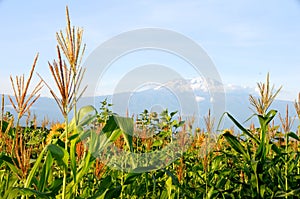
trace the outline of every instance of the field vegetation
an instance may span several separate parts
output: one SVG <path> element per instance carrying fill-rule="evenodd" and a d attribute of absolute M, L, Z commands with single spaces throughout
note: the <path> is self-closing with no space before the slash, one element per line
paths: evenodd
<path fill-rule="evenodd" d="M 253 110 L 252 119 L 257 119 L 259 125 L 246 127 L 227 112 L 222 116 L 231 119 L 234 129 L 218 129 L 218 121 L 209 113 L 204 117 L 205 127 L 194 127 L 192 120 L 183 121 L 177 113 L 165 110 L 161 113 L 154 113 L 146 110 L 135 117 L 121 117 L 111 111 L 111 105 L 106 99 L 96 108 L 89 105 L 78 110 L 77 103 L 85 89 L 79 90 L 85 70 L 80 63 L 86 46 L 82 43 L 83 29 L 72 27 L 67 9 L 67 23 L 66 30 L 57 33 L 57 58 L 53 63 L 49 63 L 49 71 L 57 88 L 53 88 L 39 75 L 40 81 L 35 85 L 31 85 L 38 56 L 36 56 L 27 80 L 24 76 L 10 77 L 14 96 L 8 97 L 17 114 L 15 116 L 4 110 L 4 95 L 2 101 L 0 131 L 0 198 L 138 198 L 298 198 L 300 194 L 300 128 L 291 130 L 295 118 L 289 115 L 289 109 L 294 108 L 300 120 L 300 94 L 293 107 L 286 107 L 286 113 L 281 114 L 269 108 L 280 90 L 276 90 L 271 86 L 268 75 L 265 83 L 258 83 L 260 97 L 249 96 L 249 105 Z M 36 117 L 30 114 L 30 108 L 39 99 L 39 93 L 43 86 L 48 88 L 64 118 L 64 122 L 50 124 L 47 120 L 37 126 Z M 124 165 L 111 166 L 115 156 L 120 150 L 128 153 L 147 154 L 166 149 L 170 144 L 181 150 L 170 151 L 170 158 L 177 157 L 172 163 L 160 168 L 155 167 L 156 162 L 141 162 L 130 160 L 124 160 Z M 131 163 L 137 165 L 132 169 L 120 169 Z M 150 132 L 153 136 L 136 136 L 138 134 Z M 20 125 L 21 118 L 26 118 L 26 125 Z M 73 111 L 74 119 L 68 120 L 71 111 Z M 273 119 L 278 116 L 281 122 L 277 124 Z"/>

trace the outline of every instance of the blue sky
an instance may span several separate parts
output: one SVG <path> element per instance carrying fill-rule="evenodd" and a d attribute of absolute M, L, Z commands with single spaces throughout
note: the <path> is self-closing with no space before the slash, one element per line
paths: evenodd
<path fill-rule="evenodd" d="M 255 87 L 257 81 L 264 81 L 266 74 L 270 72 L 271 80 L 278 88 L 281 84 L 284 88 L 280 95 L 281 99 L 294 100 L 300 91 L 300 0 L 268 0 L 262 1 L 254 0 L 228 1 L 212 0 L 172 0 L 160 1 L 156 0 L 92 1 L 65 1 L 61 0 L 43 1 L 32 1 L 0 0 L 0 86 L 0 93 L 11 93 L 9 78 L 10 74 L 15 75 L 28 74 L 35 55 L 39 51 L 40 56 L 36 70 L 48 81 L 52 81 L 48 68 L 47 61 L 51 61 L 56 58 L 55 45 L 56 47 L 55 33 L 65 27 L 65 5 L 69 6 L 72 24 L 84 28 L 84 41 L 87 45 L 85 57 L 104 41 L 123 32 L 139 28 L 154 27 L 168 29 L 178 32 L 192 39 L 204 48 L 215 64 L 224 83 L 229 84 Z M 48 90 L 44 89 L 41 94 L 48 95 Z M 35 81 L 39 80 L 35 76 Z"/>

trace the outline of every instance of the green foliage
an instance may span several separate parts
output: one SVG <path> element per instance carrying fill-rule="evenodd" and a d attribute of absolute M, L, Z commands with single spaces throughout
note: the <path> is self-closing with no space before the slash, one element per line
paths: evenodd
<path fill-rule="evenodd" d="M 39 83 L 27 102 L 25 98 L 28 87 L 24 90 L 12 81 L 13 88 L 17 88 L 25 91 L 24 96 L 15 90 L 16 99 L 22 102 L 14 109 L 19 110 L 17 125 L 14 127 L 14 117 L 8 112 L 4 115 L 4 101 L 2 100 L 2 111 L 0 134 L 0 198 L 87 198 L 91 199 L 130 198 L 279 198 L 300 198 L 300 148 L 299 127 L 295 133 L 290 128 L 291 124 L 287 110 L 286 119 L 281 118 L 281 124 L 275 126 L 276 110 L 269 110 L 280 89 L 276 91 L 269 84 L 269 74 L 265 83 L 259 83 L 260 98 L 250 96 L 250 103 L 256 112 L 251 118 L 255 117 L 260 125 L 247 128 L 228 112 L 224 113 L 238 130 L 238 134 L 228 129 L 222 130 L 216 142 L 212 141 L 209 135 L 213 130 L 213 119 L 209 113 L 205 120 L 206 131 L 196 128 L 195 132 L 191 132 L 192 124 L 183 122 L 176 112 L 165 110 L 160 114 L 146 110 L 135 118 L 121 117 L 111 111 L 112 104 L 108 103 L 106 98 L 101 104 L 100 113 L 92 106 L 86 106 L 77 111 L 77 102 L 80 97 L 79 90 L 84 71 L 79 64 L 85 47 L 80 48 L 82 39 L 82 29 L 75 30 L 70 24 L 69 14 L 67 9 L 67 32 L 65 36 L 62 32 L 57 33 L 58 46 L 58 61 L 51 65 L 50 69 L 59 89 L 61 98 L 45 83 L 59 106 L 65 120 L 59 132 L 44 127 L 36 127 L 34 119 L 24 127 L 19 126 L 19 120 L 35 101 L 35 94 L 42 87 Z M 128 171 L 112 167 L 113 157 L 118 151 L 123 151 L 125 155 L 115 162 L 123 165 L 129 165 L 134 168 Z M 129 159 L 126 154 L 142 154 L 146 156 L 163 150 L 165 155 L 157 155 L 144 162 L 136 158 Z M 174 157 L 179 157 L 170 164 L 158 169 L 158 161 L 166 161 Z M 295 108 L 300 119 L 300 93 L 299 98 L 295 103 Z M 74 117 L 70 122 L 68 118 L 70 110 L 74 109 Z M 62 60 L 60 50 L 67 57 L 68 65 Z M 27 84 L 29 85 L 35 64 L 35 61 Z M 23 76 L 16 82 L 23 82 Z M 168 148 L 171 144 L 176 147 Z M 32 103 L 27 104 L 32 99 Z"/>

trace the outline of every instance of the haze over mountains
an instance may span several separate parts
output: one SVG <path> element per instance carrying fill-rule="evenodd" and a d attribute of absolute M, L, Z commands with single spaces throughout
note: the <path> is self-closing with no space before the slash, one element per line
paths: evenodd
<path fill-rule="evenodd" d="M 86 96 L 79 101 L 79 107 L 92 104 L 99 110 L 100 106 L 100 102 L 106 99 L 114 104 L 112 110 L 120 115 L 125 116 L 127 110 L 130 116 L 139 114 L 146 110 L 160 112 L 166 108 L 170 111 L 179 111 L 183 118 L 186 119 L 198 115 L 199 123 L 198 125 L 204 128 L 203 123 L 203 116 L 207 115 L 209 109 L 214 109 L 213 104 L 217 99 L 212 98 L 211 90 L 202 78 L 196 78 L 185 81 L 177 81 L 169 82 L 163 86 L 151 85 L 142 90 L 138 90 L 132 93 L 119 93 L 112 95 L 99 96 L 86 98 Z M 242 122 L 249 118 L 253 113 L 250 107 L 249 98 L 249 94 L 257 95 L 254 88 L 244 87 L 233 85 L 224 85 L 225 93 L 225 105 L 224 110 L 230 113 L 238 120 Z M 63 118 L 55 101 L 51 98 L 45 97 L 41 97 L 33 106 L 31 109 L 32 114 L 36 114 L 39 122 L 46 117 L 52 122 L 63 121 Z M 296 113 L 294 109 L 293 101 L 275 100 L 270 109 L 275 109 L 279 111 L 284 118 L 285 114 L 286 106 L 288 104 L 290 116 L 295 117 Z M 5 110 L 14 113 L 7 96 L 5 96 Z M 224 127 L 228 128 L 234 125 L 227 119 L 225 119 Z M 299 123 L 296 119 L 292 128 L 296 128 Z M 249 121 L 256 123 L 256 117 Z M 278 114 L 275 121 L 279 124 Z M 214 83 L 213 85 L 218 85 L 220 84 Z M 218 88 L 214 91 L 218 92 Z M 215 121 L 216 125 L 219 121 Z"/>

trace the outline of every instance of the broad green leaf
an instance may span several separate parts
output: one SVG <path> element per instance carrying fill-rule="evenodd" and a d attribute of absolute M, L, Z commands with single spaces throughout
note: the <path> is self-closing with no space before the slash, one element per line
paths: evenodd
<path fill-rule="evenodd" d="M 295 197 L 299 196 L 300 192 L 300 188 L 296 188 L 298 189 L 294 189 L 288 192 L 280 191 L 279 191 L 274 195 L 277 197 L 282 197 L 297 196 Z"/>
<path fill-rule="evenodd" d="M 115 198 L 119 198 L 119 197 L 121 193 L 122 189 L 121 185 L 117 185 L 115 188 L 109 189 L 106 193 L 104 198 L 107 199 Z"/>
<path fill-rule="evenodd" d="M 72 173 L 73 179 L 76 183 L 77 168 L 76 161 L 76 149 L 77 139 L 73 139 L 72 141 L 71 139 L 70 154 L 70 162 Z"/>
<path fill-rule="evenodd" d="M 80 165 L 80 169 L 79 167 L 76 177 L 76 180 L 74 180 L 67 186 L 67 190 L 69 190 L 69 193 L 70 195 L 72 192 L 71 190 L 81 181 L 85 174 L 87 174 L 92 164 L 94 163 L 95 159 L 91 157 L 91 153 L 89 152 L 87 152 L 86 157 L 85 155 L 83 162 L 82 160 L 82 165 Z"/>
<path fill-rule="evenodd" d="M 160 196 L 160 199 L 169 199 L 169 198 L 167 190 L 163 190 Z"/>
<path fill-rule="evenodd" d="M 265 198 L 266 185 L 261 185 L 260 188 L 260 194 L 261 198 Z"/>
<path fill-rule="evenodd" d="M 93 106 L 89 105 L 87 106 L 85 106 L 81 108 L 78 112 L 77 119 L 78 117 L 77 126 L 83 126 L 90 123 L 91 119 L 95 118 L 92 116 L 96 116 L 97 111 Z"/>
<path fill-rule="evenodd" d="M 294 132 L 290 132 L 289 131 L 288 136 L 297 140 L 298 141 L 300 141 L 299 136 L 298 138 L 298 134 L 297 136 Z"/>
<path fill-rule="evenodd" d="M 48 149 L 51 153 L 54 159 L 61 165 L 66 169 L 68 164 L 69 154 L 65 149 L 60 146 L 54 145 L 55 144 L 51 144 L 47 147 Z"/>
<path fill-rule="evenodd" d="M 271 110 L 267 113 L 266 117 L 267 117 L 266 123 L 267 122 L 266 124 L 269 124 L 273 119 L 276 115 L 278 111 L 276 110 Z"/>
<path fill-rule="evenodd" d="M 38 182 L 38 190 L 42 192 L 44 191 L 45 187 L 51 171 L 52 170 L 51 167 L 53 163 L 53 159 L 51 155 L 51 153 L 47 153 L 45 161 L 43 165 L 42 170 L 40 176 L 40 178 Z"/>
<path fill-rule="evenodd" d="M 141 173 L 130 173 L 128 174 L 127 175 L 125 179 L 124 184 L 124 185 L 131 184 L 136 181 L 136 180 L 140 175 L 141 177 Z"/>
<path fill-rule="evenodd" d="M 134 119 L 126 117 L 122 117 L 115 115 L 113 116 L 117 124 L 121 130 L 128 134 L 132 136 L 133 134 L 134 127 L 133 120 Z"/>
<path fill-rule="evenodd" d="M 207 198 L 213 198 L 214 190 L 215 192 L 213 185 L 208 192 L 207 194 Z"/>
<path fill-rule="evenodd" d="M 116 128 L 117 130 L 118 126 L 115 119 L 114 120 L 114 116 L 109 116 L 109 117 L 105 125 L 102 130 L 102 132 L 106 133 L 111 132 L 113 132 Z"/>
<path fill-rule="evenodd" d="M 172 189 L 173 187 L 172 182 L 172 178 L 173 177 L 169 176 L 165 184 L 167 191 L 169 199 L 170 198 L 171 198 Z"/>
<path fill-rule="evenodd" d="M 15 165 L 11 157 L 1 154 L 0 159 L 2 161 L 17 175 L 20 175 L 22 171 L 17 167 Z"/>
<path fill-rule="evenodd" d="M 100 188 L 102 189 L 106 189 L 110 187 L 112 183 L 112 177 L 109 175 L 107 176 L 103 179 L 101 180 L 101 184 Z"/>
<path fill-rule="evenodd" d="M 244 133 L 251 138 L 258 144 L 259 144 L 259 140 L 252 135 L 251 132 L 250 132 L 241 125 L 230 113 L 226 112 L 223 114 L 226 114 L 235 125 Z"/>
<path fill-rule="evenodd" d="M 249 159 L 246 151 L 242 145 L 238 139 L 237 141 L 237 138 L 228 132 L 226 130 L 226 132 L 222 134 L 228 142 L 232 148 L 242 155 L 248 160 Z"/>
<path fill-rule="evenodd" d="M 6 133 L 4 134 L 12 135 L 13 133 L 13 128 L 12 130 L 13 123 L 13 119 L 12 119 L 8 122 L 4 120 L 2 122 L 2 132 Z"/>
<path fill-rule="evenodd" d="M 122 134 L 122 130 L 121 129 L 117 129 L 113 131 L 108 140 L 108 141 L 112 143 L 113 142 L 117 140 L 121 135 Z M 108 144 L 107 142 L 106 144 Z"/>
<path fill-rule="evenodd" d="M 28 188 L 30 187 L 34 176 L 37 171 L 42 160 L 45 152 L 46 152 L 47 148 L 46 146 L 39 155 L 34 165 L 31 169 L 29 175 L 28 175 L 25 183 L 24 188 Z"/>
<path fill-rule="evenodd" d="M 172 184 L 175 185 L 179 185 L 178 178 L 171 172 L 167 170 L 165 170 L 166 174 L 172 178 Z"/>
<path fill-rule="evenodd" d="M 69 125 L 69 130 L 72 131 L 77 127 L 79 126 L 83 126 L 88 124 L 96 118 L 96 116 L 97 110 L 92 106 L 88 105 L 83 107 L 78 111 L 77 116 L 78 121 L 75 121 L 75 117 L 72 119 Z"/>
<path fill-rule="evenodd" d="M 32 189 L 26 188 L 17 188 L 17 187 L 12 190 L 12 195 L 16 196 L 20 195 L 25 196 L 36 196 L 38 198 L 43 198 L 48 199 L 50 194 L 51 193 L 45 193 L 37 191 Z"/>
<path fill-rule="evenodd" d="M 260 159 L 264 161 L 266 157 L 267 153 L 266 146 L 265 142 L 261 142 L 256 152 L 255 156 L 256 160 L 260 160 Z"/>
<path fill-rule="evenodd" d="M 130 151 L 133 151 L 132 138 L 134 128 L 133 121 L 131 118 L 116 116 L 118 115 L 115 115 L 113 116 L 119 128 L 123 131 L 123 135 L 126 143 L 130 149 Z"/>
<path fill-rule="evenodd" d="M 178 111 L 175 111 L 170 113 L 171 118 L 173 118 L 174 115 L 176 115 Z"/>
<path fill-rule="evenodd" d="M 281 151 L 280 150 L 275 144 L 271 144 L 271 147 L 273 151 L 279 155 L 281 155 Z"/>

